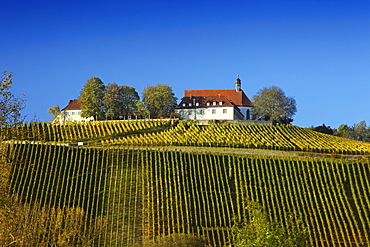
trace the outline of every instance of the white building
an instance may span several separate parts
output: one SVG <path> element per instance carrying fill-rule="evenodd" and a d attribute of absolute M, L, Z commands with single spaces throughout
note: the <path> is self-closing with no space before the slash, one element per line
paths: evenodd
<path fill-rule="evenodd" d="M 61 122 L 59 123 L 70 122 L 76 122 L 93 121 L 94 119 L 93 117 L 85 118 L 84 118 L 81 116 L 82 110 L 81 106 L 79 102 L 81 100 L 77 99 L 73 99 L 75 100 L 70 100 L 67 106 L 61 110 L 61 112 L 54 121 Z"/>
<path fill-rule="evenodd" d="M 179 114 L 181 119 L 204 120 L 249 120 L 251 117 L 251 111 L 253 107 L 253 103 L 241 89 L 241 81 L 238 77 L 236 80 L 236 90 L 185 90 L 184 96 L 175 111 Z"/>

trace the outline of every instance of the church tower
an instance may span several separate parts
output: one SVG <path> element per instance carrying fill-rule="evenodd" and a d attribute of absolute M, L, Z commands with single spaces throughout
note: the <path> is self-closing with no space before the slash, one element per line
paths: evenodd
<path fill-rule="evenodd" d="M 238 75 L 238 79 L 237 77 L 235 85 L 236 89 L 236 92 L 240 92 L 241 90 L 241 80 Z"/>

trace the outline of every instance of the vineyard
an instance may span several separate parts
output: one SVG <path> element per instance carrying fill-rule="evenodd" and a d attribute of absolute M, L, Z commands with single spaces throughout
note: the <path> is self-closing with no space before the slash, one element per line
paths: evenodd
<path fill-rule="evenodd" d="M 291 125 L 280 125 L 274 126 L 253 124 L 255 125 L 229 124 L 212 124 L 204 126 L 200 126 L 193 122 L 181 122 L 174 127 L 162 132 L 148 133 L 103 141 L 103 144 L 110 145 L 114 144 L 130 146 L 195 146 L 218 147 L 264 149 L 278 150 L 301 151 L 328 153 L 353 154 L 370 154 L 370 143 L 354 141 L 320 133 L 310 130 Z"/>
<path fill-rule="evenodd" d="M 291 151 L 299 151 L 319 153 L 325 153 L 359 155 L 370 155 L 370 143 L 361 142 L 324 134 L 292 125 L 278 125 L 274 126 L 262 124 L 223 124 L 213 123 L 206 125 L 199 125 L 193 121 L 163 120 L 133 120 L 129 121 L 108 121 L 86 122 L 72 122 L 61 125 L 44 122 L 32 122 L 0 129 L 0 140 L 25 140 L 32 141 L 68 143 L 80 141 L 88 141 L 100 146 L 144 146 L 148 147 L 183 146 L 240 148 L 249 149 L 261 149 Z"/>
<path fill-rule="evenodd" d="M 173 233 L 192 233 L 207 238 L 213 246 L 227 246 L 233 216 L 244 217 L 246 202 L 253 200 L 260 203 L 271 219 L 287 227 L 288 218 L 300 219 L 309 232 L 309 242 L 311 246 L 370 246 L 370 144 L 325 135 L 290 125 L 272 126 L 268 125 L 214 124 L 200 126 L 192 122 L 159 121 L 123 121 L 80 123 L 65 125 L 55 125 L 44 123 L 30 124 L 1 129 L 2 149 L 7 150 L 6 155 L 10 168 L 8 187 L 24 203 L 39 203 L 46 206 L 60 208 L 81 207 L 91 219 L 104 216 L 108 225 L 95 243 L 100 246 L 139 246 L 158 235 L 167 235 Z M 330 159 L 286 156 L 288 157 L 212 153 L 212 147 L 222 147 L 244 149 L 259 149 L 350 154 L 358 159 Z M 170 151 L 165 148 L 169 146 L 195 146 L 209 147 L 210 152 Z M 78 147 L 65 145 L 71 141 L 94 140 L 94 145 Z"/>
<path fill-rule="evenodd" d="M 149 121 L 134 120 L 130 121 L 110 121 L 76 122 L 68 122 L 65 124 L 58 124 L 46 122 L 27 122 L 15 126 L 11 126 L 0 129 L 0 140 L 23 140 L 49 142 L 64 142 L 100 140 L 106 138 L 112 138 L 141 133 L 160 130 L 169 126 L 174 121 L 162 120 L 155 120 Z"/>

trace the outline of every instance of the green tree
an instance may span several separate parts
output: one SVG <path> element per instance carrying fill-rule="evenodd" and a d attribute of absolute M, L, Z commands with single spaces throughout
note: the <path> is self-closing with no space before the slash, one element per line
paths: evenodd
<path fill-rule="evenodd" d="M 335 133 L 336 136 L 338 136 L 355 140 L 370 142 L 370 126 L 369 128 L 364 120 L 359 123 L 352 126 L 349 126 L 345 124 L 340 125 Z"/>
<path fill-rule="evenodd" d="M 275 86 L 268 88 L 264 88 L 258 91 L 256 95 L 253 96 L 253 102 L 254 106 L 253 111 L 253 119 L 260 119 L 268 121 L 272 121 L 280 123 L 289 123 L 293 121 L 292 117 L 297 111 L 295 99 L 291 97 L 287 97 L 283 91 L 283 90 Z"/>
<path fill-rule="evenodd" d="M 132 112 L 136 110 L 136 103 L 139 99 L 139 95 L 133 87 L 127 86 L 119 86 L 115 83 L 109 83 L 106 87 L 105 94 L 103 102 L 105 106 L 106 112 L 106 116 L 112 119 L 116 119 L 120 116 L 127 115 Z"/>
<path fill-rule="evenodd" d="M 170 114 L 175 108 L 177 104 L 177 99 L 172 91 L 172 87 L 168 86 L 164 84 L 157 84 L 159 85 L 145 87 L 142 93 L 143 98 L 143 102 L 146 107 L 146 109 L 150 111 L 151 115 L 156 117 L 163 116 Z"/>
<path fill-rule="evenodd" d="M 56 119 L 61 112 L 60 107 L 57 105 L 54 106 L 50 108 L 48 108 L 48 114 L 52 115 L 53 119 Z"/>
<path fill-rule="evenodd" d="M 308 234 L 305 228 L 301 226 L 291 218 L 287 220 L 288 224 L 288 229 L 285 229 L 280 225 L 270 221 L 268 217 L 257 202 L 249 201 L 245 209 L 245 215 L 244 219 L 240 219 L 234 218 L 234 224 L 232 228 L 231 241 L 232 246 L 239 247 L 273 247 L 277 246 L 282 247 L 303 247 L 308 246 Z"/>
<path fill-rule="evenodd" d="M 363 141 L 368 142 L 370 142 L 370 127 L 367 127 L 367 125 L 365 121 L 364 120 L 357 124 L 353 124 L 355 125 L 353 127 L 355 135 L 354 133 L 355 140 Z"/>
<path fill-rule="evenodd" d="M 3 124 L 5 123 L 14 124 L 21 122 L 24 118 L 22 117 L 21 112 L 25 107 L 25 98 L 16 97 L 10 90 L 13 82 L 13 74 L 11 73 L 8 74 L 7 71 L 4 71 L 2 77 L 0 85 L 0 123 Z"/>
<path fill-rule="evenodd" d="M 106 116 L 112 119 L 118 118 L 122 113 L 122 109 L 123 105 L 120 88 L 116 83 L 109 83 L 106 87 L 103 102 L 104 106 L 106 110 L 105 111 Z"/>
<path fill-rule="evenodd" d="M 105 87 L 102 81 L 99 78 L 92 76 L 86 83 L 80 93 L 80 94 L 79 98 L 81 103 L 82 112 L 81 116 L 86 118 L 90 117 L 94 117 L 95 121 L 96 120 L 104 118 L 104 112 L 103 107 L 104 107 L 103 103 Z"/>
<path fill-rule="evenodd" d="M 138 102 L 140 98 L 134 87 L 126 86 L 125 85 L 120 87 L 121 94 L 122 98 L 123 106 L 123 114 L 126 115 L 136 110 L 137 108 L 137 102 Z"/>
<path fill-rule="evenodd" d="M 141 116 L 145 118 L 147 118 L 150 114 L 149 110 L 146 109 L 144 104 L 140 101 L 137 101 L 136 104 L 136 111 L 135 109 L 134 114 L 137 116 Z"/>
<path fill-rule="evenodd" d="M 314 127 L 313 126 L 309 128 L 317 132 L 323 133 L 331 135 L 333 135 L 334 131 L 330 126 L 326 126 L 324 123 L 323 125 Z"/>

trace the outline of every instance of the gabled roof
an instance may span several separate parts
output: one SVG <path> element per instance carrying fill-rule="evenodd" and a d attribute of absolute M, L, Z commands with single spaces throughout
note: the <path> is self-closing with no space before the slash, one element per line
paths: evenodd
<path fill-rule="evenodd" d="M 234 106 L 234 104 L 228 100 L 225 96 L 221 95 L 217 95 L 219 96 L 200 96 L 192 97 L 194 96 L 188 97 L 183 97 L 181 102 L 180 103 L 176 108 L 183 108 L 181 109 L 188 108 L 192 108 L 197 107 L 201 108 L 208 107 L 217 107 Z M 214 106 L 213 102 L 217 102 Z M 209 105 L 207 104 L 209 101 Z"/>
<path fill-rule="evenodd" d="M 242 90 L 238 91 L 234 90 L 185 90 L 184 97 L 201 96 L 207 96 L 205 97 L 212 96 L 222 96 L 226 97 L 229 101 L 238 106 L 242 106 L 251 107 L 254 105 L 251 101 Z"/>
<path fill-rule="evenodd" d="M 73 99 L 75 100 L 70 100 L 68 104 L 65 108 L 62 109 L 62 111 L 69 110 L 80 110 L 82 109 L 80 104 L 80 100 L 78 99 Z"/>

